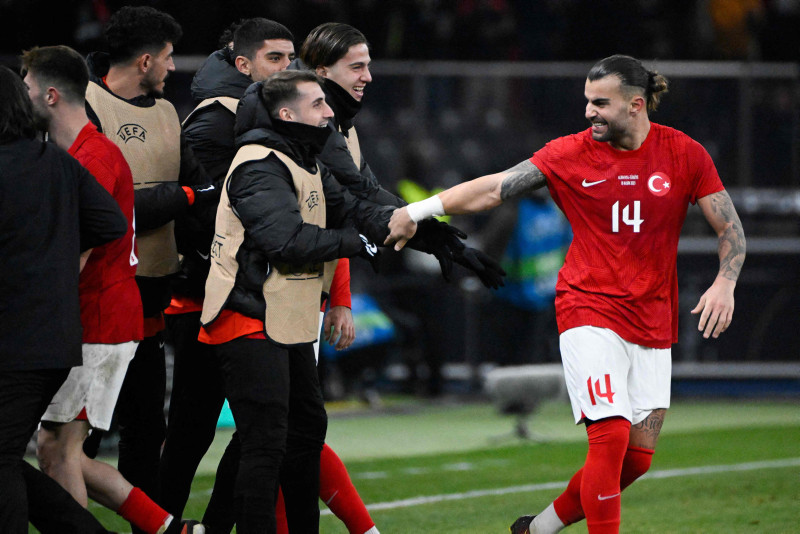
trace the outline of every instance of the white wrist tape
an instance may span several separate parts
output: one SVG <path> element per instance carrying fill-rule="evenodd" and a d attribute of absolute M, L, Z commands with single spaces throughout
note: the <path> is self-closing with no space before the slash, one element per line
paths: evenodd
<path fill-rule="evenodd" d="M 407 206 L 409 217 L 416 223 L 422 220 L 437 216 L 445 215 L 443 205 L 437 194 L 424 200 L 412 203 Z"/>

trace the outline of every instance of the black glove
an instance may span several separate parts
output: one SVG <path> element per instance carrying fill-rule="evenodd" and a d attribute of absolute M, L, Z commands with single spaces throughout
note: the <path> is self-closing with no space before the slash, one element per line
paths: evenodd
<path fill-rule="evenodd" d="M 459 229 L 446 223 L 433 219 L 426 219 L 418 223 L 417 231 L 412 239 L 406 244 L 409 248 L 434 255 L 439 262 L 443 278 L 449 282 L 452 270 L 453 254 L 453 248 L 461 244 L 460 240 L 467 237 L 465 233 Z"/>
<path fill-rule="evenodd" d="M 503 278 L 506 274 L 498 262 L 481 251 L 464 245 L 459 242 L 461 248 L 453 251 L 453 260 L 463 266 L 473 271 L 485 286 L 495 289 L 504 285 Z"/>
<path fill-rule="evenodd" d="M 368 238 L 362 234 L 358 234 L 364 245 L 358 256 L 368 260 L 375 274 L 379 272 L 379 263 L 378 259 L 380 252 L 378 248 L 374 243 L 370 242 Z"/>
<path fill-rule="evenodd" d="M 200 209 L 213 203 L 214 207 L 218 204 L 220 197 L 220 189 L 213 184 L 206 184 L 202 185 L 189 187 L 193 192 L 194 201 L 192 205 L 195 209 Z"/>

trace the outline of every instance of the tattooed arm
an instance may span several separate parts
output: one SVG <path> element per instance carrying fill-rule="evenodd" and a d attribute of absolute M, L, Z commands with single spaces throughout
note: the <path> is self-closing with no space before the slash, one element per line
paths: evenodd
<path fill-rule="evenodd" d="M 457 185 L 437 195 L 442 207 L 442 214 L 469 214 L 488 210 L 497 206 L 506 200 L 522 196 L 545 185 L 546 181 L 544 174 L 534 165 L 528 159 L 505 171 L 480 177 Z M 395 249 L 400 250 L 416 231 L 416 223 L 409 215 L 407 206 L 394 211 L 389 225 L 390 233 L 384 244 L 396 243 Z"/>
<path fill-rule="evenodd" d="M 692 312 L 701 315 L 698 328 L 706 339 L 710 336 L 716 338 L 727 329 L 731 321 L 734 308 L 734 289 L 745 258 L 746 250 L 746 242 L 741 223 L 728 193 L 724 190 L 699 199 L 698 203 L 706 219 L 717 234 L 719 239 L 718 252 L 720 260 L 720 269 L 712 286 L 702 295 L 698 304 Z"/>

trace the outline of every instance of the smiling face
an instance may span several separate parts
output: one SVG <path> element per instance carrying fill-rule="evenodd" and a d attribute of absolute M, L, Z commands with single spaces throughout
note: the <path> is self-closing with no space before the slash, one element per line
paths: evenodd
<path fill-rule="evenodd" d="M 240 61 L 237 57 L 237 67 L 245 74 L 251 77 L 254 82 L 263 81 L 271 75 L 275 73 L 286 69 L 295 56 L 295 52 L 294 45 L 291 41 L 283 39 L 270 39 L 264 41 L 262 46 L 256 51 L 252 60 L 244 57 L 240 56 L 244 61 Z"/>
<path fill-rule="evenodd" d="M 165 82 L 170 72 L 175 71 L 173 56 L 174 49 L 172 43 L 167 43 L 156 55 L 147 55 L 141 66 L 144 71 L 141 83 L 141 87 L 145 94 L 154 96 L 158 98 L 163 97 L 164 92 Z"/>
<path fill-rule="evenodd" d="M 348 50 L 347 54 L 330 66 L 317 68 L 317 73 L 335 82 L 347 91 L 357 102 L 362 100 L 366 85 L 372 81 L 369 67 L 371 60 L 366 42 L 351 46 Z"/>
<path fill-rule="evenodd" d="M 325 96 L 323 91 L 319 84 L 315 82 L 300 82 L 297 86 L 299 95 L 291 104 L 285 107 L 280 110 L 280 116 L 282 120 L 297 122 L 312 126 L 316 126 L 322 128 L 327 127 L 328 122 L 334 115 L 332 110 L 325 101 Z"/>
<path fill-rule="evenodd" d="M 612 146 L 620 144 L 622 140 L 631 135 L 634 117 L 644 101 L 643 96 L 623 90 L 620 78 L 614 75 L 609 75 L 594 81 L 586 80 L 585 87 L 585 96 L 587 100 L 585 116 L 591 123 L 591 132 L 594 140 L 602 142 L 609 142 Z"/>

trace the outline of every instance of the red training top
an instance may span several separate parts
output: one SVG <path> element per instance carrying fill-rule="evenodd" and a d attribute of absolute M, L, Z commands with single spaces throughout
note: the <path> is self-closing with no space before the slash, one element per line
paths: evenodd
<path fill-rule="evenodd" d="M 607 143 L 592 140 L 590 129 L 551 141 L 529 159 L 546 176 L 551 196 L 570 222 L 574 236 L 556 285 L 556 308 L 559 333 L 574 327 L 587 325 L 608 328 L 630 342 L 653 348 L 668 348 L 677 341 L 678 321 L 677 248 L 681 229 L 690 203 L 724 189 L 714 164 L 704 148 L 685 133 L 652 122 L 650 132 L 641 147 L 632 151 L 616 150 Z"/>
<path fill-rule="evenodd" d="M 84 343 L 119 343 L 143 339 L 143 313 L 141 299 L 135 279 L 137 260 L 134 229 L 134 192 L 131 171 L 119 148 L 89 122 L 85 125 L 67 152 L 79 161 L 116 200 L 128 221 L 128 230 L 125 236 L 99 247 L 94 248 L 79 278 L 80 308 Z"/>

